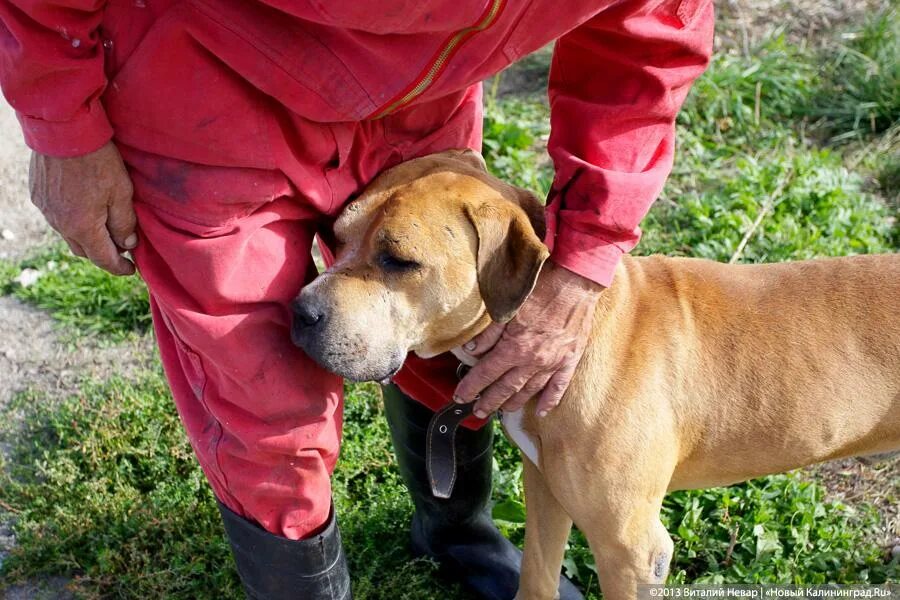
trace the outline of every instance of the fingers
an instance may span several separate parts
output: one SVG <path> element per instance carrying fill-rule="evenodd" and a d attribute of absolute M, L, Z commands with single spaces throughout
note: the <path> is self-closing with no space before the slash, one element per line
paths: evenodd
<path fill-rule="evenodd" d="M 464 353 L 476 358 L 486 353 L 494 347 L 501 337 L 507 324 L 495 323 L 491 323 L 486 329 L 467 343 L 463 345 L 462 349 Z"/>
<path fill-rule="evenodd" d="M 502 406 L 505 408 L 505 403 L 522 389 L 530 379 L 530 372 L 520 368 L 516 368 L 509 371 L 499 379 L 490 384 L 481 394 L 481 398 L 476 403 L 473 412 L 477 417 L 482 418 L 494 412 Z"/>
<path fill-rule="evenodd" d="M 130 186 L 125 190 L 117 190 L 111 199 L 108 210 L 108 218 L 106 226 L 112 239 L 119 248 L 131 250 L 137 245 L 136 224 L 136 217 L 132 201 L 132 191 Z"/>
<path fill-rule="evenodd" d="M 134 265 L 118 253 L 122 250 L 130 250 L 137 244 L 135 216 L 132 203 L 133 187 L 126 168 L 114 143 L 110 142 L 93 152 L 78 157 L 60 158 L 34 153 L 31 160 L 30 181 L 32 201 L 41 211 L 50 226 L 62 234 L 74 255 L 86 257 L 98 266 L 116 275 L 128 275 L 134 273 Z"/>
<path fill-rule="evenodd" d="M 469 403 L 480 399 L 482 391 L 506 374 L 511 368 L 509 362 L 500 357 L 488 356 L 473 367 L 458 384 L 453 399 L 456 403 Z"/>
<path fill-rule="evenodd" d="M 130 275 L 134 273 L 135 269 L 132 263 L 120 255 L 119 251 L 106 228 L 102 226 L 84 236 L 80 236 L 78 240 L 87 258 L 97 266 L 115 275 Z"/>
<path fill-rule="evenodd" d="M 543 390 L 536 406 L 536 412 L 539 417 L 543 417 L 547 415 L 549 411 L 558 406 L 562 398 L 566 391 L 574 373 L 578 361 L 572 361 L 566 364 L 552 375 Z"/>
<path fill-rule="evenodd" d="M 64 241 L 66 242 L 69 247 L 72 254 L 78 257 L 83 258 L 87 258 L 87 256 L 80 244 L 72 239 L 67 237 L 63 237 Z"/>
<path fill-rule="evenodd" d="M 536 396 L 544 389 L 552 374 L 548 372 L 539 374 L 533 377 L 514 395 L 501 407 L 503 411 L 513 412 L 521 410 L 530 399 Z"/>

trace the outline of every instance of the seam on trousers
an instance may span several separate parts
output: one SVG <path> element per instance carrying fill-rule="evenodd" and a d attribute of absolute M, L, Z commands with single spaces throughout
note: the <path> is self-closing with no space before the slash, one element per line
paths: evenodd
<path fill-rule="evenodd" d="M 193 389 L 193 383 L 189 381 L 196 398 L 201 404 L 205 412 L 215 422 L 216 432 L 213 443 L 212 458 L 213 465 L 226 491 L 233 500 L 235 499 L 231 493 L 227 478 L 220 462 L 219 451 L 221 440 L 223 436 L 223 429 L 221 423 L 209 409 L 206 399 L 206 393 L 208 377 L 204 368 L 202 358 L 186 344 L 176 331 L 172 322 L 164 310 L 160 306 L 160 313 L 176 344 L 195 368 L 202 374 L 202 382 L 198 391 Z"/>

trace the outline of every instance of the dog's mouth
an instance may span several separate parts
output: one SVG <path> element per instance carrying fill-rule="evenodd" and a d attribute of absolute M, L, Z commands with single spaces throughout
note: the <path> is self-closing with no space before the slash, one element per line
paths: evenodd
<path fill-rule="evenodd" d="M 395 375 L 402 369 L 403 363 L 400 363 L 399 365 L 392 369 L 385 375 L 379 378 L 373 378 L 372 380 L 382 385 L 386 385 L 390 383 Z"/>
<path fill-rule="evenodd" d="M 389 383 L 392 379 L 402 368 L 404 360 L 395 360 L 391 362 L 391 366 L 386 369 L 377 369 L 364 364 L 358 364 L 349 363 L 338 364 L 331 362 L 324 364 L 317 360 L 322 367 L 340 376 L 349 381 L 358 382 L 371 381 L 379 383 L 383 385 Z"/>
<path fill-rule="evenodd" d="M 349 339 L 345 334 L 338 336 L 294 336 L 293 342 L 322 368 L 347 380 L 356 382 L 369 381 L 381 382 L 388 381 L 400 371 L 405 361 L 406 353 L 399 348 L 389 348 L 377 349 L 366 343 L 361 339 Z M 354 338 L 360 336 L 348 336 Z"/>

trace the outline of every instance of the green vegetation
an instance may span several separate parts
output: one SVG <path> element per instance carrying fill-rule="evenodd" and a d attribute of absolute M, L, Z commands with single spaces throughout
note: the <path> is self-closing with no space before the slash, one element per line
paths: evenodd
<path fill-rule="evenodd" d="M 0 430 L 4 443 L 12 443 L 12 452 L 0 478 L 0 506 L 13 507 L 19 548 L 3 563 L 3 580 L 39 572 L 75 574 L 77 588 L 87 597 L 146 598 L 179 597 L 200 598 L 214 589 L 223 591 L 214 597 L 237 597 L 238 586 L 228 545 L 224 538 L 213 497 L 183 433 L 161 374 L 150 372 L 131 384 L 116 378 L 104 383 L 85 382 L 79 395 L 59 401 L 33 393 L 20 395 L 1 421 L 7 424 L 15 422 L 9 415 L 18 412 L 24 413 L 24 431 L 8 425 Z"/>
<path fill-rule="evenodd" d="M 490 171 L 504 180 L 524 188 L 530 189 L 543 196 L 549 191 L 553 177 L 553 171 L 549 159 L 542 160 L 535 146 L 545 147 L 549 131 L 549 108 L 540 102 L 530 102 L 512 99 L 500 103 L 490 98 L 485 110 L 483 152 Z"/>
<path fill-rule="evenodd" d="M 737 260 L 753 262 L 900 250 L 895 199 L 900 175 L 896 151 L 900 137 L 897 10 L 874 16 L 864 27 L 817 50 L 795 48 L 778 35 L 752 50 L 751 57 L 720 55 L 695 87 L 679 119 L 679 149 L 675 171 L 647 221 L 639 251 L 730 260 L 746 238 Z M 133 380 L 86 381 L 78 395 L 63 399 L 27 393 L 0 415 L 0 441 L 12 449 L 0 479 L 0 511 L 13 514 L 19 546 L 0 568 L 1 581 L 15 581 L 42 573 L 72 575 L 77 591 L 86 598 L 239 598 L 238 586 L 212 497 L 192 457 L 158 369 Z M 877 542 L 878 514 L 865 504 L 850 506 L 825 499 L 822 486 L 790 473 L 725 488 L 672 494 L 665 502 L 664 517 L 677 545 L 670 581 L 820 583 L 900 580 L 900 564 L 888 562 Z M 335 500 L 349 554 L 357 599 L 466 597 L 427 561 L 409 559 L 405 534 L 412 508 L 395 468 L 377 386 L 366 384 L 347 387 L 344 446 L 334 483 Z M 112 279 L 55 247 L 17 266 L 0 262 L 0 290 L 45 308 L 71 331 L 114 341 L 147 330 L 147 294 L 137 279 Z M 541 100 L 490 96 L 485 124 L 485 154 L 492 171 L 512 182 L 546 193 L 553 173 L 542 150 L 548 133 L 548 110 Z M 516 543 L 523 541 L 522 481 L 516 453 L 503 438 L 498 441 L 494 517 Z M 572 532 L 565 570 L 596 597 L 597 581 L 593 559 L 580 533 Z M 44 272 L 35 284 L 24 288 L 13 280 L 25 266 Z M 24 415 L 24 432 L 14 425 L 13 415 Z"/>
<path fill-rule="evenodd" d="M 149 299 L 144 284 L 137 277 L 123 278 L 109 276 L 86 261 L 73 256 L 63 244 L 42 251 L 24 261 L 15 268 L 8 264 L 0 262 L 0 290 L 48 311 L 53 317 L 75 334 L 99 336 L 108 341 L 120 341 L 129 335 L 147 332 L 150 325 Z M 37 271 L 39 275 L 33 284 L 26 286 L 17 283 L 13 280 L 23 268 Z"/>
<path fill-rule="evenodd" d="M 900 116 L 900 14 L 897 3 L 893 2 L 872 17 L 860 29 L 844 33 L 836 49 L 836 56 L 826 63 L 821 86 L 816 93 L 809 115 L 822 118 L 832 136 L 831 142 L 840 142 L 883 132 L 897 127 Z"/>
<path fill-rule="evenodd" d="M 33 393 L 23 394 L 0 417 L 0 440 L 13 449 L 0 477 L 0 507 L 14 511 L 19 546 L 3 564 L 2 576 L 11 581 L 41 573 L 74 574 L 73 586 L 84 598 L 241 598 L 240 591 L 213 497 L 184 437 L 160 372 L 155 370 L 131 382 L 115 378 L 105 382 L 85 382 L 79 395 L 58 401 Z M 866 538 L 878 520 L 873 510 L 823 501 L 821 488 L 797 475 L 781 475 L 731 487 L 672 494 L 665 503 L 664 518 L 677 543 L 671 581 L 818 582 L 877 582 L 900 576 L 897 565 L 885 564 L 882 551 Z M 347 388 L 344 449 L 334 482 L 334 493 L 354 577 L 356 599 L 465 597 L 452 583 L 435 575 L 435 566 L 426 560 L 411 561 L 405 544 L 411 505 L 395 468 L 377 386 L 366 384 Z M 505 441 L 499 442 L 495 515 L 505 532 L 520 544 L 524 531 L 520 468 L 516 454 Z M 574 531 L 565 567 L 568 574 L 596 591 L 595 566 L 582 536 Z M 12 413 L 24 414 L 24 430 L 10 425 Z"/>

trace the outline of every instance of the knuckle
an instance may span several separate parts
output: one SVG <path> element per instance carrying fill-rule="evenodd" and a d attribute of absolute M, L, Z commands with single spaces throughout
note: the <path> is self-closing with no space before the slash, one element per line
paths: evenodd
<path fill-rule="evenodd" d="M 492 387 L 492 391 L 498 395 L 507 398 L 513 395 L 518 392 L 519 388 L 511 384 L 502 382 L 496 384 Z"/>
<path fill-rule="evenodd" d="M 529 397 L 543 390 L 546 385 L 542 383 L 530 382 L 522 388 L 521 393 Z"/>
<path fill-rule="evenodd" d="M 493 412 L 502 404 L 502 398 L 492 398 L 482 399 L 478 405 L 481 410 L 488 413 Z"/>
<path fill-rule="evenodd" d="M 67 219 L 61 226 L 65 231 L 66 234 L 75 239 L 81 243 L 87 242 L 95 237 L 95 229 L 91 223 L 81 220 Z"/>
<path fill-rule="evenodd" d="M 568 385 L 568 381 L 558 380 L 553 382 L 548 386 L 550 390 L 556 393 L 563 393 L 567 389 Z"/>
<path fill-rule="evenodd" d="M 498 390 L 496 386 L 492 386 L 484 392 L 479 400 L 479 404 L 485 406 L 495 407 L 509 397 Z"/>

